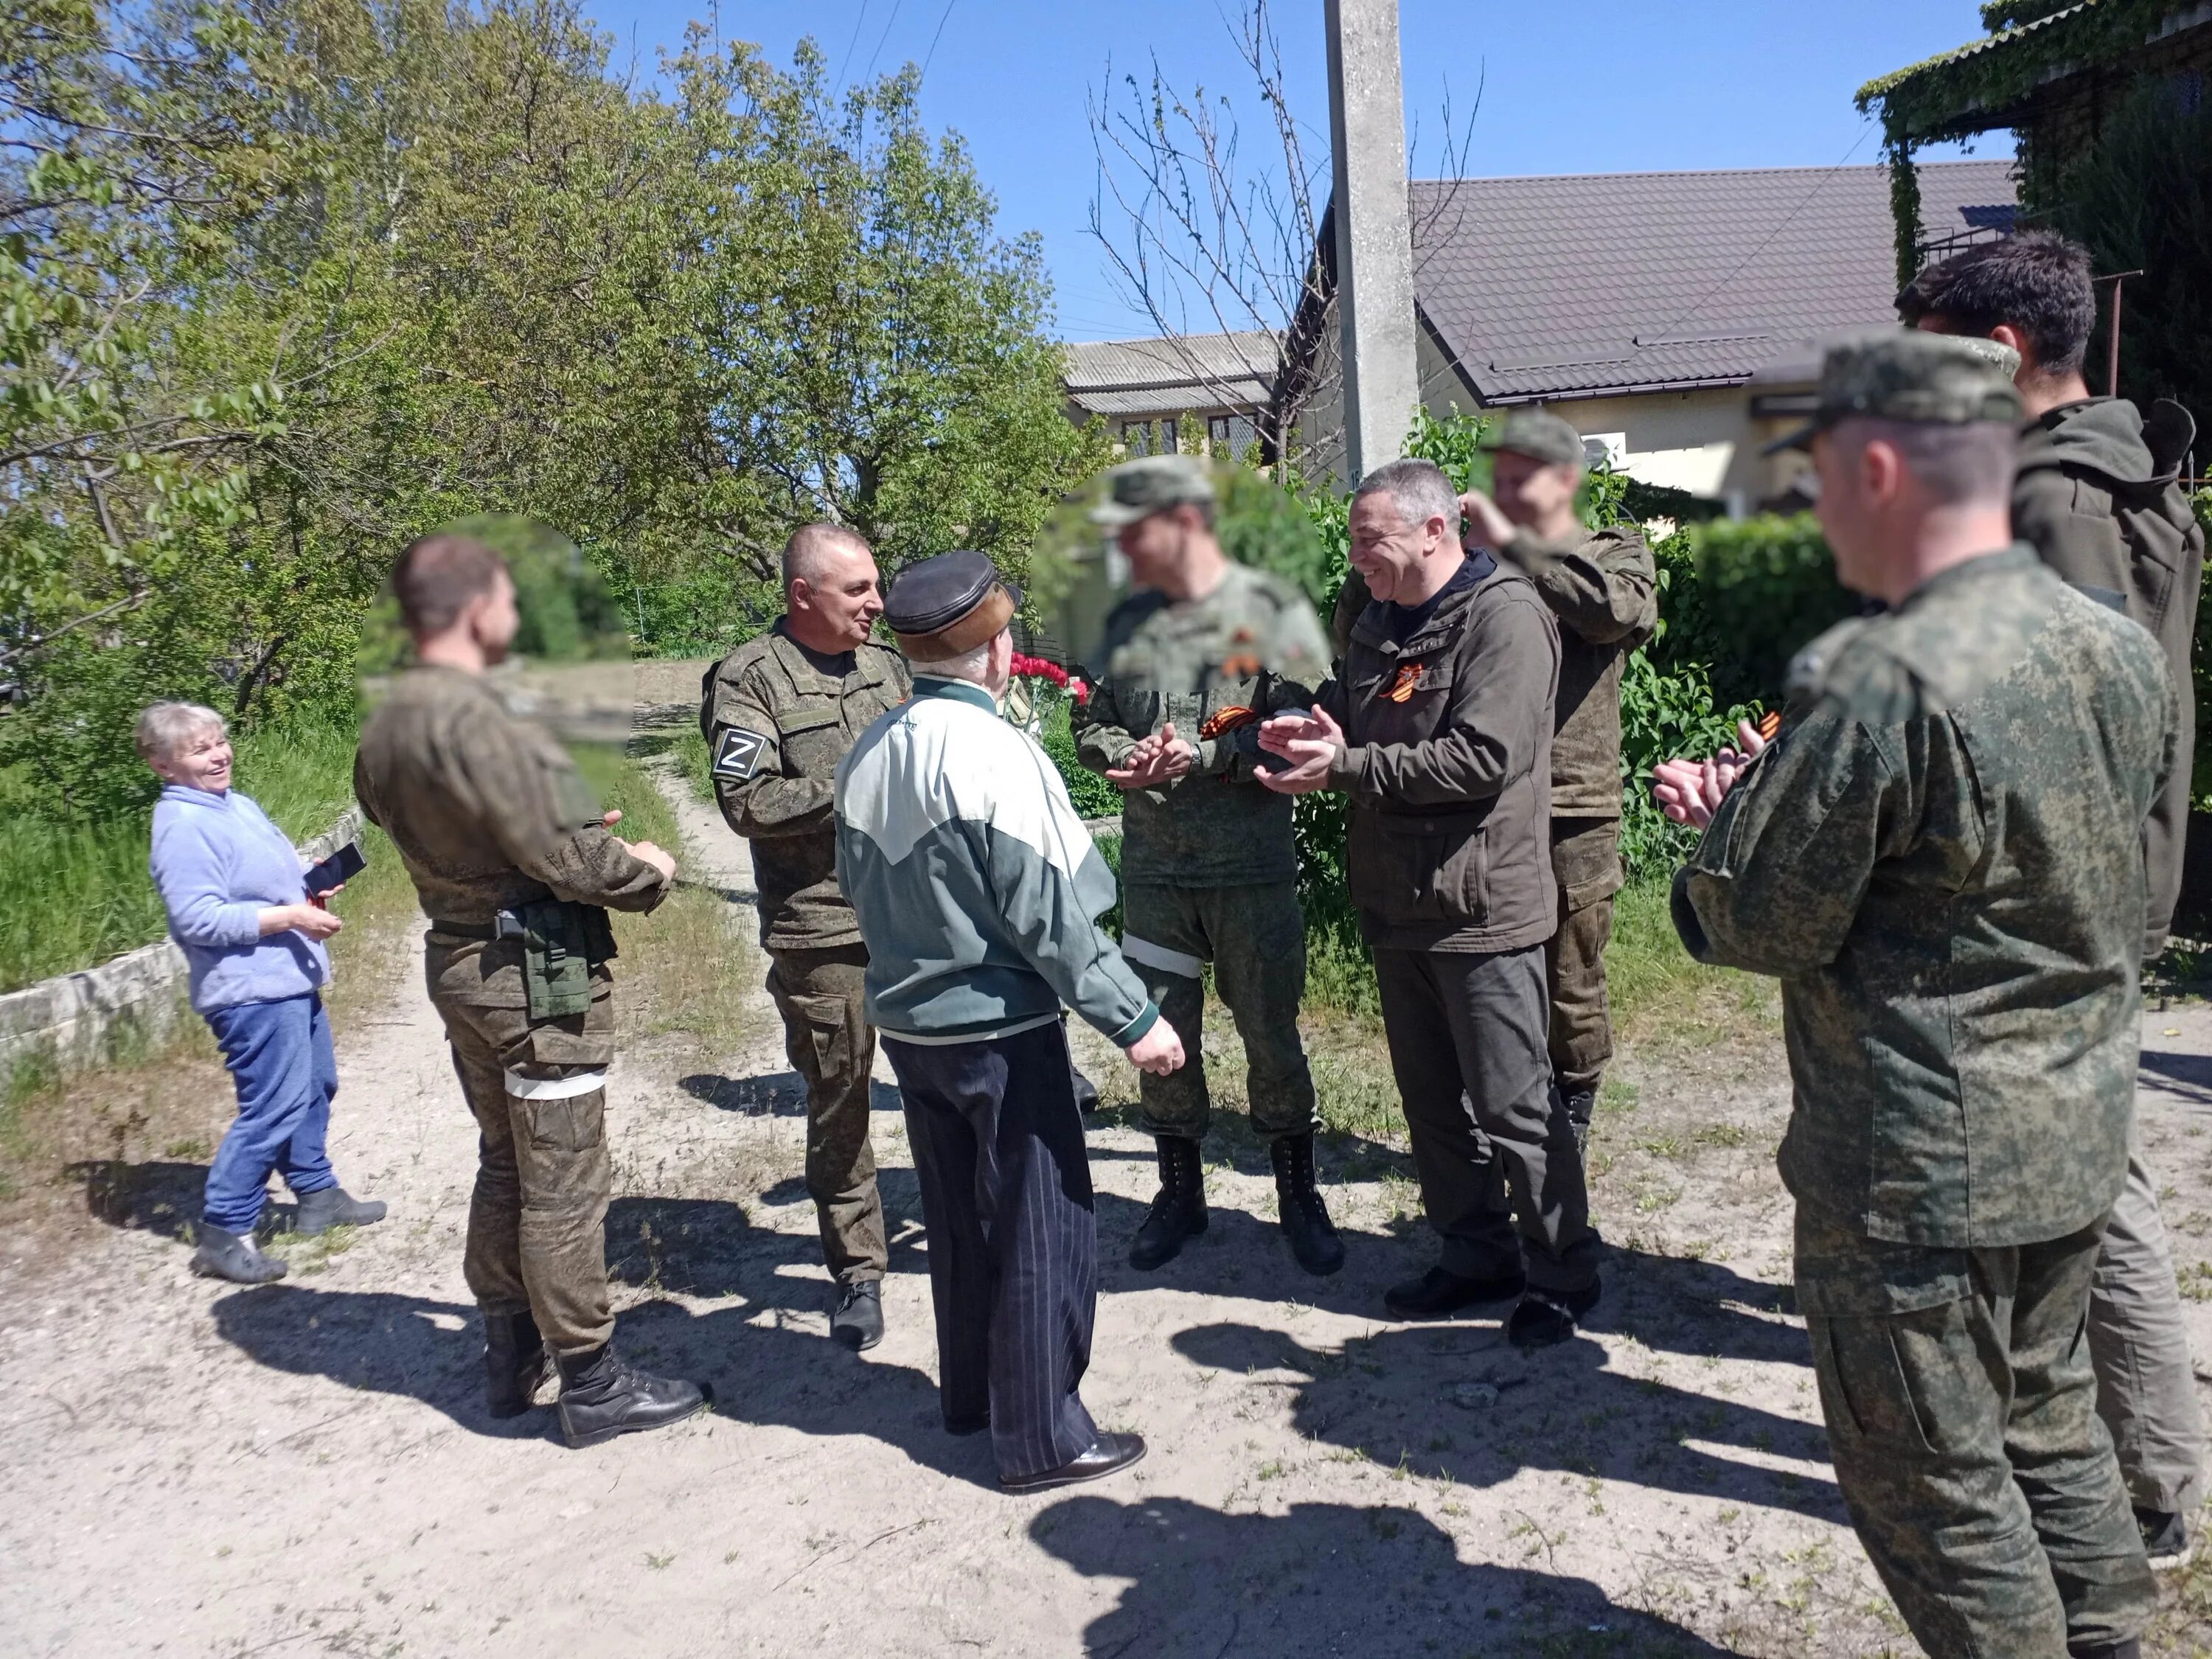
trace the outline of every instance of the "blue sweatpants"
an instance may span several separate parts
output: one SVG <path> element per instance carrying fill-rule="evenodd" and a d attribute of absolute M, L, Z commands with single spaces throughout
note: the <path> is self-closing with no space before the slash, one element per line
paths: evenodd
<path fill-rule="evenodd" d="M 270 1171 L 280 1169 L 295 1198 L 337 1185 L 325 1148 L 330 1108 L 338 1084 L 330 1025 L 317 994 L 211 1009 L 205 1014 L 234 1079 L 239 1113 L 213 1159 L 205 1188 L 204 1218 L 208 1224 L 240 1236 L 252 1231 L 260 1218 Z"/>

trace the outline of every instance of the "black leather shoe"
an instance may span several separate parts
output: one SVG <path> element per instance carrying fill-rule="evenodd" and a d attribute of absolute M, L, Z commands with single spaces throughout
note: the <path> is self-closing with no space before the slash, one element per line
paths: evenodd
<path fill-rule="evenodd" d="M 2142 1659 L 2142 1649 L 2139 1638 L 2130 1638 L 2118 1643 L 2093 1645 L 2069 1646 L 2068 1652 L 2070 1659 Z"/>
<path fill-rule="evenodd" d="M 198 1246 L 188 1265 L 194 1274 L 247 1285 L 268 1283 L 283 1278 L 289 1271 L 286 1262 L 264 1254 L 249 1237 L 240 1237 L 202 1221 L 196 1224 Z"/>
<path fill-rule="evenodd" d="M 1206 1232 L 1209 1222 L 1203 1189 L 1201 1149 L 1197 1140 L 1164 1136 L 1156 1138 L 1161 1184 L 1146 1218 L 1132 1241 L 1128 1261 L 1139 1271 L 1154 1270 L 1176 1257 L 1187 1239 Z"/>
<path fill-rule="evenodd" d="M 1446 1319 L 1471 1306 L 1518 1297 L 1525 1289 L 1525 1278 L 1519 1272 L 1484 1279 L 1467 1278 L 1435 1266 L 1418 1279 L 1391 1287 L 1383 1297 L 1387 1311 L 1402 1320 Z"/>
<path fill-rule="evenodd" d="M 1299 1266 L 1310 1275 L 1325 1276 L 1339 1272 L 1346 1261 L 1346 1249 L 1317 1189 L 1314 1157 L 1314 1136 L 1310 1133 L 1274 1140 L 1270 1148 L 1276 1181 L 1281 1227 Z"/>
<path fill-rule="evenodd" d="M 884 1330 L 878 1281 L 860 1281 L 843 1286 L 830 1324 L 832 1339 L 856 1352 L 870 1349 L 881 1341 Z"/>
<path fill-rule="evenodd" d="M 1526 1352 L 1561 1343 L 1575 1334 L 1577 1322 L 1597 1304 L 1601 1294 L 1601 1285 L 1595 1279 L 1586 1288 L 1565 1293 L 1529 1290 L 1506 1320 L 1505 1332 L 1510 1340 Z"/>
<path fill-rule="evenodd" d="M 1034 1475 L 1001 1478 L 1001 1488 L 1011 1493 L 1029 1493 L 1100 1479 L 1140 1462 L 1146 1451 L 1146 1442 L 1138 1435 L 1102 1431 L 1097 1443 L 1089 1450 L 1061 1467 Z"/>
<path fill-rule="evenodd" d="M 558 1356 L 557 1362 L 562 1384 L 557 1408 L 564 1438 L 571 1448 L 589 1447 L 624 1433 L 653 1430 L 674 1424 L 704 1409 L 712 1396 L 703 1386 L 684 1380 L 665 1378 L 636 1370 L 621 1360 L 610 1343 L 581 1354 Z"/>
<path fill-rule="evenodd" d="M 989 1415 L 987 1412 L 967 1417 L 945 1417 L 943 1420 L 945 1428 L 948 1433 L 956 1437 L 967 1437 L 987 1431 L 990 1425 Z"/>
<path fill-rule="evenodd" d="M 388 1212 L 383 1201 L 355 1200 L 341 1187 L 335 1186 L 299 1198 L 292 1231 L 303 1236 L 317 1236 L 339 1225 L 366 1226 L 381 1221 Z"/>
<path fill-rule="evenodd" d="M 531 1311 L 508 1314 L 485 1313 L 484 1363 L 489 1414 L 495 1419 L 511 1419 L 533 1408 L 535 1394 L 547 1375 L 550 1362 Z"/>
<path fill-rule="evenodd" d="M 1075 1098 L 1080 1112 L 1086 1114 L 1097 1113 L 1100 1107 L 1100 1096 L 1096 1085 L 1080 1069 L 1071 1064 L 1072 1083 Z"/>

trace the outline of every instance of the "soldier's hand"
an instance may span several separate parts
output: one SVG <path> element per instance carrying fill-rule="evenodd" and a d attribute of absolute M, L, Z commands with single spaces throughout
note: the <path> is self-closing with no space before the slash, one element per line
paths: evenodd
<path fill-rule="evenodd" d="M 1130 1062 L 1141 1071 L 1156 1075 L 1165 1076 L 1182 1067 L 1186 1056 L 1178 1034 L 1164 1018 L 1160 1018 L 1126 1052 Z"/>
<path fill-rule="evenodd" d="M 1176 737 L 1173 723 L 1169 721 L 1158 733 L 1139 739 L 1120 768 L 1108 769 L 1103 775 L 1108 781 L 1125 790 L 1143 790 L 1180 778 L 1188 773 L 1195 757 L 1195 748 Z"/>
<path fill-rule="evenodd" d="M 603 816 L 601 821 L 605 828 L 611 829 L 623 819 L 623 813 L 618 809 L 607 811 Z"/>
<path fill-rule="evenodd" d="M 624 842 L 621 843 L 632 856 L 656 869 L 661 874 L 664 884 L 674 880 L 676 862 L 672 855 L 651 842 Z"/>
<path fill-rule="evenodd" d="M 1711 759 L 1701 763 L 1677 757 L 1662 763 L 1653 769 L 1653 799 L 1673 822 L 1705 829 L 1748 763 L 1766 746 L 1766 741 L 1752 722 L 1739 721 L 1738 736 L 1741 749 L 1724 748 Z"/>
<path fill-rule="evenodd" d="M 1516 527 L 1485 492 L 1472 489 L 1459 496 L 1458 504 L 1466 526 L 1464 544 L 1498 550 L 1515 535 Z"/>

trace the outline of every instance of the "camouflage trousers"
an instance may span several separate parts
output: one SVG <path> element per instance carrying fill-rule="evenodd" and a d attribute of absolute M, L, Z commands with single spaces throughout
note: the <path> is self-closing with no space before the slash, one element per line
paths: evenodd
<path fill-rule="evenodd" d="M 2017 1247 L 1949 1249 L 1882 1243 L 1811 1218 L 1798 1207 L 1796 1277 L 1838 1480 L 1858 1535 L 1913 1635 L 1929 1653 L 1966 1659 L 2060 1659 L 2070 1648 L 2094 1649 L 2139 1637 L 2157 1605 L 2157 1594 L 2107 1431 L 2099 1419 L 2085 1324 L 2103 1223 L 2057 1240 Z"/>
<path fill-rule="evenodd" d="M 1296 1022 L 1306 979 L 1304 918 L 1292 882 L 1199 888 L 1132 885 L 1125 889 L 1123 954 L 1185 1046 L 1186 1064 L 1170 1076 L 1140 1075 L 1140 1128 L 1155 1136 L 1199 1139 L 1209 1127 L 1210 1099 L 1200 1042 L 1204 1007 L 1202 968 L 1212 962 L 1216 992 L 1231 1016 L 1246 1052 L 1248 1101 L 1254 1133 L 1270 1139 L 1310 1133 L 1320 1125 L 1316 1093 Z"/>
<path fill-rule="evenodd" d="M 1563 1096 L 1596 1091 L 1613 1052 L 1604 956 L 1613 926 L 1613 896 L 1624 882 L 1619 852 L 1620 824 L 1615 819 L 1556 818 L 1551 827 L 1553 867 L 1559 896 L 1558 930 L 1544 949 L 1549 1011 L 1548 1052 L 1554 1076 Z"/>
<path fill-rule="evenodd" d="M 825 1262 L 840 1284 L 879 1281 L 887 1269 L 886 1232 L 870 1136 L 872 1076 L 876 1035 L 866 1020 L 863 983 L 867 958 L 864 945 L 852 945 L 825 949 L 773 951 L 766 985 L 784 1025 L 787 1059 L 806 1085 L 808 1119 L 805 1180 L 817 1212 Z"/>
<path fill-rule="evenodd" d="M 560 1354 L 586 1352 L 609 1341 L 614 1327 L 605 1265 L 605 1224 L 612 1180 L 605 1122 L 605 1076 L 614 1057 L 611 982 L 603 968 L 594 973 L 593 999 L 586 1013 L 534 1022 L 513 998 L 486 991 L 473 949 L 448 950 L 433 934 L 426 962 L 432 999 L 446 1028 L 455 1071 L 479 1130 L 479 1163 L 471 1200 L 464 1263 L 465 1279 L 478 1304 L 488 1313 L 531 1312 L 547 1345 Z"/>

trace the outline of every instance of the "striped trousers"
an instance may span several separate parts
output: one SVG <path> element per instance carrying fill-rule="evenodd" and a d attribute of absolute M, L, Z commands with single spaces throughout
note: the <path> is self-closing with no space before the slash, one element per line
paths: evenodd
<path fill-rule="evenodd" d="M 949 1425 L 989 1417 L 994 1451 L 1002 1477 L 1027 1476 L 1058 1468 L 1091 1449 L 1098 1433 L 1077 1391 L 1089 1359 L 1097 1298 L 1097 1233 L 1091 1182 L 1064 1029 L 1054 1020 L 1006 1037 L 941 1045 L 911 1043 L 884 1032 L 884 1047 L 899 1079 L 923 1210 L 939 1355 L 940 1407 Z"/>

